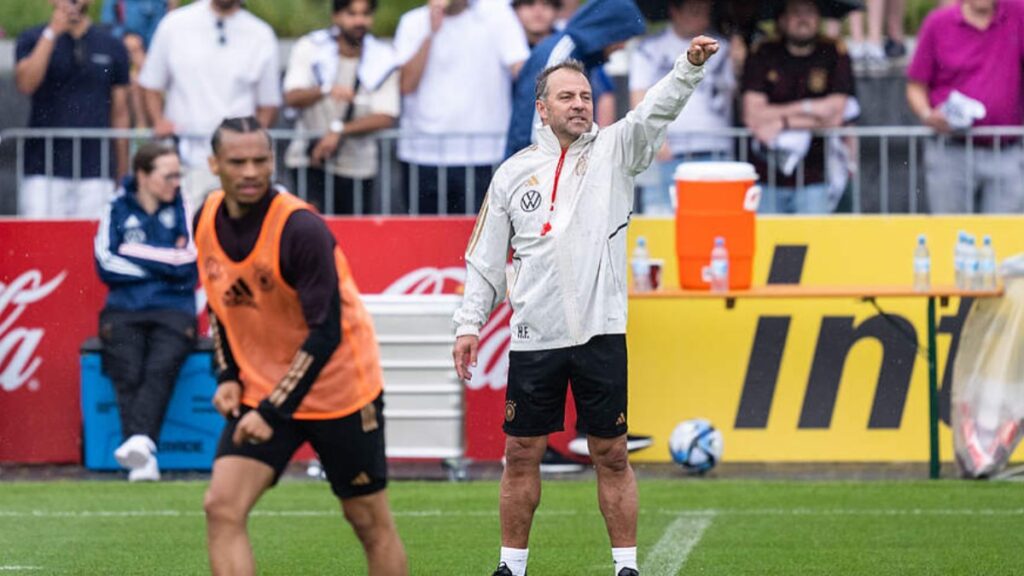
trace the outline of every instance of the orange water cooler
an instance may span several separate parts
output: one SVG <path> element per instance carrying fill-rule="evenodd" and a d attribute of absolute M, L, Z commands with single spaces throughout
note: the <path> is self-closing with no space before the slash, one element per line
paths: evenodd
<path fill-rule="evenodd" d="M 680 164 L 675 173 L 676 197 L 676 248 L 679 266 L 679 281 L 682 289 L 709 289 L 709 284 L 704 279 L 703 270 L 709 263 L 715 237 L 724 236 L 729 255 L 730 271 L 730 289 L 748 289 L 751 284 L 757 207 L 760 199 L 760 188 L 756 186 L 757 174 L 753 164 L 738 162 L 700 162 Z"/>

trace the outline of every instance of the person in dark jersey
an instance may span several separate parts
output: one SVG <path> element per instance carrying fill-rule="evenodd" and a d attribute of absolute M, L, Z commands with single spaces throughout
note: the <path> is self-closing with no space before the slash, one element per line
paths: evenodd
<path fill-rule="evenodd" d="M 270 139 L 255 117 L 225 119 L 213 135 L 210 168 L 221 179 L 222 189 L 211 194 L 194 219 L 200 277 L 208 298 L 218 374 L 214 405 L 229 421 L 222 433 L 205 502 L 211 567 L 214 574 L 255 574 L 255 565 L 246 528 L 248 513 L 267 489 L 274 485 L 296 450 L 307 440 L 316 451 L 335 495 L 340 499 L 344 515 L 363 545 L 370 576 L 404 575 L 408 572 L 405 554 L 388 505 L 381 372 L 376 339 L 370 316 L 362 303 L 346 259 L 322 219 L 306 203 L 270 182 L 274 163 Z"/>

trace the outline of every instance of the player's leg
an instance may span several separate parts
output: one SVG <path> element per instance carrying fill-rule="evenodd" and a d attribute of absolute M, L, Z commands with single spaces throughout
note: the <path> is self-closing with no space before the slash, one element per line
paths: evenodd
<path fill-rule="evenodd" d="M 211 570 L 214 576 L 255 575 L 255 564 L 246 527 L 249 513 L 262 494 L 276 482 L 303 440 L 291 420 L 276 426 L 271 440 L 258 444 L 235 445 L 231 439 L 239 419 L 231 418 L 223 429 L 214 463 L 210 484 L 203 501 L 207 524 L 207 541 Z M 243 408 L 241 416 L 245 415 L 250 409 Z"/>
<path fill-rule="evenodd" d="M 406 556 L 389 507 L 386 490 L 387 480 L 383 408 L 382 394 L 355 413 L 339 419 L 298 422 L 304 433 L 317 453 L 333 492 L 340 499 L 344 515 L 363 546 L 370 576 L 402 576 L 408 573 Z"/>
<path fill-rule="evenodd" d="M 564 410 L 569 373 L 569 349 L 510 352 L 508 384 L 506 392 L 505 422 L 503 428 L 506 434 L 505 465 L 500 486 L 500 515 L 502 547 L 498 575 L 504 563 L 510 575 L 519 576 L 525 573 L 528 555 L 529 535 L 534 514 L 539 504 L 541 494 L 540 463 L 547 445 L 547 434 L 563 430 Z"/>
<path fill-rule="evenodd" d="M 342 500 L 342 507 L 345 517 L 362 543 L 366 555 L 369 576 L 405 576 L 408 572 L 407 559 L 390 510 L 386 488 L 372 494 Z"/>
<path fill-rule="evenodd" d="M 598 335 L 585 344 L 574 348 L 571 366 L 571 379 L 579 420 L 588 437 L 588 442 L 597 477 L 599 507 L 605 520 L 617 573 L 624 569 L 636 569 L 636 543 L 638 504 L 636 480 L 628 460 L 627 439 L 627 358 L 625 334 Z"/>

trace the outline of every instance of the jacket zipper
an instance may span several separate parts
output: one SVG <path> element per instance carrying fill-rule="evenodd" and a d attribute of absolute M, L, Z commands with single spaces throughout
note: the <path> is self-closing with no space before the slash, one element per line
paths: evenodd
<path fill-rule="evenodd" d="M 555 207 L 555 204 L 560 176 L 563 167 L 564 161 L 568 148 L 562 148 L 558 164 L 556 169 L 549 210 L 549 216 L 547 222 L 542 226 L 541 237 L 546 236 L 552 229 L 551 221 Z"/>

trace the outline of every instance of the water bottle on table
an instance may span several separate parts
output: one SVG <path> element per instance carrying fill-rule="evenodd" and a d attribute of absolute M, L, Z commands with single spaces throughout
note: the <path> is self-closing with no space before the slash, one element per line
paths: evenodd
<path fill-rule="evenodd" d="M 930 289 L 930 257 L 929 250 L 926 243 L 926 238 L 924 234 L 919 234 L 917 244 L 914 254 L 913 267 L 914 271 L 913 284 L 915 290 L 920 291 L 926 291 Z"/>
<path fill-rule="evenodd" d="M 631 265 L 633 276 L 633 290 L 639 292 L 646 292 L 652 290 L 651 277 L 651 264 L 647 246 L 646 239 L 642 236 L 637 238 L 637 243 L 632 255 Z"/>
<path fill-rule="evenodd" d="M 978 252 L 978 258 L 979 280 L 977 286 L 981 289 L 990 290 L 995 289 L 997 284 L 996 271 L 996 258 L 990 235 L 985 235 L 983 239 L 983 243 Z"/>
<path fill-rule="evenodd" d="M 728 252 L 725 245 L 725 237 L 719 236 L 714 239 L 714 246 L 711 252 L 710 271 L 710 289 L 714 292 L 727 292 L 729 289 L 729 259 Z"/>

